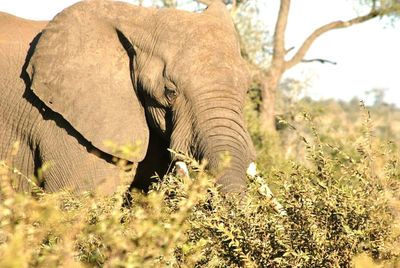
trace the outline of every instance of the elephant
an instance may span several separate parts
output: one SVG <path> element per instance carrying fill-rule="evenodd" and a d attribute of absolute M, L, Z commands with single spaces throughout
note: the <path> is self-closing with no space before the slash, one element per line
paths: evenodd
<path fill-rule="evenodd" d="M 9 172 L 15 190 L 28 193 L 33 187 L 28 178 L 37 178 L 37 184 L 47 193 L 66 190 L 76 193 L 91 191 L 110 195 L 122 184 L 145 189 L 155 173 L 162 175 L 168 171 L 171 162 L 179 160 L 168 148 L 207 163 L 206 170 L 213 175 L 222 193 L 244 193 L 246 188 L 246 169 L 255 158 L 255 150 L 245 123 L 243 111 L 246 93 L 250 83 L 250 72 L 241 54 L 238 36 L 228 10 L 221 0 L 212 1 L 203 12 L 198 13 L 166 8 L 159 9 L 137 6 L 122 2 L 99 0 L 79 2 L 63 10 L 48 22 L 31 21 L 0 12 L 0 157 L 11 171 L 14 167 L 19 172 Z M 117 149 L 129 144 L 137 149 L 135 154 L 128 155 Z M 223 160 L 223 155 L 229 155 L 229 163 Z M 125 161 L 128 165 L 119 165 L 117 160 Z"/>

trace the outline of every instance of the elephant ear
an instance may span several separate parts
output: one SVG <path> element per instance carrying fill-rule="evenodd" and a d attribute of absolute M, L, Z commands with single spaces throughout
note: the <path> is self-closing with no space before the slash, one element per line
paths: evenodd
<path fill-rule="evenodd" d="M 149 132 L 145 117 L 144 111 L 133 86 L 132 72 L 133 48 L 124 36 L 108 23 L 93 15 L 82 16 L 82 14 L 66 9 L 55 17 L 44 30 L 27 69 L 31 82 L 31 89 L 49 108 L 60 114 L 86 139 L 99 149 L 109 154 L 135 162 L 141 161 L 145 156 L 149 138 Z M 114 148 L 126 145 L 135 145 L 140 143 L 138 152 L 131 156 L 127 156 Z"/>

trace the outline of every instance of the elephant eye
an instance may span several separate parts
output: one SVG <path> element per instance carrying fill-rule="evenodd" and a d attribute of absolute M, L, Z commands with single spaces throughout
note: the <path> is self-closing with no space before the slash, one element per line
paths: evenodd
<path fill-rule="evenodd" d="M 170 104 L 173 103 L 176 98 L 178 94 L 176 90 L 174 89 L 165 88 L 165 94 L 167 99 Z"/>

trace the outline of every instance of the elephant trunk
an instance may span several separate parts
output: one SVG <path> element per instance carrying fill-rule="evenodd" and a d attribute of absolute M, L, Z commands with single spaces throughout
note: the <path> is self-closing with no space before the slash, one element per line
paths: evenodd
<path fill-rule="evenodd" d="M 198 120 L 196 129 L 200 130 L 196 134 L 196 142 L 197 147 L 195 151 L 199 153 L 196 158 L 202 159 L 206 159 L 208 163 L 207 167 L 211 173 L 217 177 L 217 183 L 222 185 L 221 192 L 243 192 L 246 187 L 246 170 L 249 164 L 254 158 L 254 149 L 249 135 L 245 127 L 242 110 L 243 104 L 243 100 L 237 99 L 237 94 L 226 94 L 227 91 L 219 91 L 223 94 L 219 96 L 213 96 L 212 99 L 203 99 L 202 103 L 197 103 L 196 111 Z"/>

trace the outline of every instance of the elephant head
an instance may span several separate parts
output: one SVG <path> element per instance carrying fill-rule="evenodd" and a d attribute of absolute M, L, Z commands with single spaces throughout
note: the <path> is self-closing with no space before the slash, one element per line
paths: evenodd
<path fill-rule="evenodd" d="M 253 145 L 244 124 L 243 109 L 249 75 L 241 55 L 235 29 L 224 4 L 216 0 L 202 13 L 193 13 L 171 9 L 154 9 L 138 7 L 126 3 L 103 1 L 79 2 L 59 13 L 44 30 L 27 69 L 31 80 L 31 89 L 52 110 L 62 115 L 84 138 L 101 151 L 123 158 L 118 152 L 113 152 L 104 144 L 104 140 L 111 140 L 120 145 L 140 141 L 141 153 L 126 159 L 137 163 L 144 159 L 148 146 L 150 132 L 154 132 L 168 142 L 170 148 L 192 156 L 199 160 L 206 159 L 210 172 L 215 174 L 223 192 L 241 191 L 245 188 L 246 168 L 254 157 Z M 230 164 L 221 171 L 221 154 L 230 154 Z"/>

